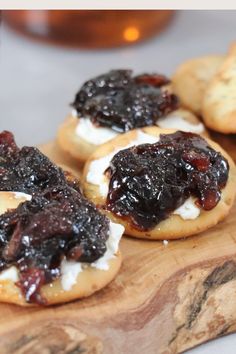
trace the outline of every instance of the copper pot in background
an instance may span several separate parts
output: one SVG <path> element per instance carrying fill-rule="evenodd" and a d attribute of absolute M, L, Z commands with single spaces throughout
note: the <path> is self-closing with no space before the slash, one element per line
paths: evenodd
<path fill-rule="evenodd" d="M 24 34 L 27 34 L 36 38 L 56 44 L 93 49 L 94 48 L 105 48 L 116 47 L 138 42 L 146 39 L 160 32 L 169 22 L 173 14 L 172 10 L 147 10 L 145 11 L 139 10 L 51 10 L 14 10 L 10 11 L 4 11 L 3 17 L 10 26 Z"/>

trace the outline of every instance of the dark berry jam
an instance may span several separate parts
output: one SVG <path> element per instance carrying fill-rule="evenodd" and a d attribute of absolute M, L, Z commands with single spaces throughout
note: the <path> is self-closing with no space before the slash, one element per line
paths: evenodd
<path fill-rule="evenodd" d="M 45 189 L 66 183 L 66 179 L 62 170 L 54 165 L 51 161 L 36 148 L 32 147 L 24 147 L 20 150 L 15 143 L 13 135 L 9 132 L 0 133 L 0 191 L 18 191 L 31 194 L 38 193 Z"/>
<path fill-rule="evenodd" d="M 113 70 L 105 74 L 97 77 L 86 82 L 76 95 L 74 103 L 72 105 L 75 109 L 79 117 L 85 117 L 91 120 L 95 125 L 100 126 L 108 127 L 118 132 L 123 133 L 135 128 L 154 125 L 159 118 L 178 108 L 178 101 L 176 96 L 165 91 L 161 87 L 170 82 L 165 76 L 156 74 L 151 75 L 147 74 L 132 77 L 132 70 Z"/>
<path fill-rule="evenodd" d="M 140 230 L 149 230 L 153 228 L 160 222 L 168 217 L 173 211 L 184 203 L 189 196 L 194 196 L 197 200 L 196 202 L 199 207 L 205 210 L 210 210 L 214 208 L 220 200 L 221 196 L 221 190 L 226 184 L 228 178 L 229 166 L 227 160 L 218 152 L 211 148 L 203 138 L 196 134 L 181 132 L 179 131 L 173 134 L 161 135 L 158 143 L 150 144 L 145 144 L 122 150 L 115 155 L 111 161 L 110 166 L 106 172 L 110 178 L 109 191 L 107 199 L 107 209 L 119 216 L 126 219 L 136 228 Z"/>
<path fill-rule="evenodd" d="M 103 215 L 89 202 L 82 196 L 77 183 L 71 179 L 67 180 L 62 170 L 55 165 L 35 148 L 18 148 L 11 133 L 5 132 L 0 135 L 0 167 L 1 171 L 0 190 L 25 192 L 33 195 L 32 200 L 20 204 L 16 209 L 10 210 L 0 216 L 0 271 L 12 266 L 16 266 L 19 272 L 19 286 L 27 301 L 42 304 L 46 302 L 39 293 L 42 285 L 49 283 L 60 276 L 60 264 L 63 259 L 91 263 L 103 256 L 106 250 L 106 242 L 109 236 L 109 220 Z"/>

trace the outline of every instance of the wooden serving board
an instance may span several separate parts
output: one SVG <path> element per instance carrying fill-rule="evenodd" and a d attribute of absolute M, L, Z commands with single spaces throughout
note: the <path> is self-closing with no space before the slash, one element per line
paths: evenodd
<path fill-rule="evenodd" d="M 158 354 L 179 353 L 206 341 L 236 331 L 236 204 L 227 219 L 216 227 L 200 235 L 184 240 L 172 241 L 166 246 L 161 242 L 136 240 L 124 237 L 121 242 L 121 248 L 123 255 L 123 264 L 117 278 L 104 289 L 89 298 L 64 305 L 47 308 L 22 308 L 14 305 L 0 304 L 0 353 L 30 354 L 39 353 L 51 354 L 55 353 L 112 354 Z M 72 169 L 76 169 L 75 161 L 68 159 L 56 148 L 53 142 L 42 147 L 42 150 L 58 163 L 70 165 Z M 227 139 L 227 149 L 236 156 L 235 138 Z"/>

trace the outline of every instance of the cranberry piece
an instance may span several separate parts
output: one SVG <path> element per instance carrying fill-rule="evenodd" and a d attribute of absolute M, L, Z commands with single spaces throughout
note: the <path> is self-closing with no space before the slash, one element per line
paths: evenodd
<path fill-rule="evenodd" d="M 170 81 L 166 76 L 159 74 L 144 74 L 135 77 L 135 82 L 139 84 L 145 84 L 150 85 L 156 87 L 161 87 L 170 83 Z"/>

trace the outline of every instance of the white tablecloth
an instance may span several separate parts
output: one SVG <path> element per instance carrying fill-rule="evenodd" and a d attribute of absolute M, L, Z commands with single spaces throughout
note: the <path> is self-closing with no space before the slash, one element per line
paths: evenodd
<path fill-rule="evenodd" d="M 132 68 L 138 73 L 147 71 L 164 73 L 171 75 L 179 63 L 188 58 L 214 53 L 224 53 L 231 42 L 235 40 L 236 16 L 236 11 L 184 11 L 177 13 L 170 27 L 159 36 L 141 45 L 120 49 L 104 51 L 93 51 L 67 50 L 33 42 L 19 36 L 5 28 L 1 29 L 0 44 L 0 130 L 6 129 L 13 131 L 19 144 L 30 145 L 42 143 L 53 138 L 58 125 L 64 118 L 69 110 L 69 103 L 73 100 L 75 92 L 85 80 L 113 68 Z M 236 354 L 236 334 L 227 337 L 205 344 L 189 352 L 193 354 Z"/>

